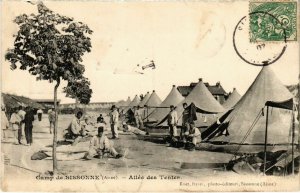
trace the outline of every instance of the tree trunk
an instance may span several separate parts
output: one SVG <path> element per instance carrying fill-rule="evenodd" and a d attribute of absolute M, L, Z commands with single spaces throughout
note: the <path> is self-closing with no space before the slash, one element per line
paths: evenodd
<path fill-rule="evenodd" d="M 60 84 L 60 79 L 58 79 L 54 88 L 54 102 L 55 116 L 55 120 L 54 129 L 53 134 L 54 132 L 53 139 L 53 149 L 52 153 L 53 161 L 53 175 L 56 174 L 57 174 L 57 160 L 56 156 L 57 140 L 57 136 L 58 120 L 58 114 L 57 97 L 57 90 Z"/>

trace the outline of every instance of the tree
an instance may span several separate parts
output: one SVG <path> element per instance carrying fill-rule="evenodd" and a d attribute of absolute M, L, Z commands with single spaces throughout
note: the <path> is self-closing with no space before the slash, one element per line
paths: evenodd
<path fill-rule="evenodd" d="M 90 89 L 90 83 L 87 78 L 81 78 L 83 79 L 73 81 L 69 81 L 67 86 L 63 88 L 64 92 L 66 93 L 66 97 L 68 97 L 72 98 L 76 100 L 76 106 L 78 102 L 82 104 L 87 104 L 91 101 L 90 100 L 92 93 L 92 89 Z"/>
<path fill-rule="evenodd" d="M 91 41 L 88 36 L 92 34 L 92 30 L 86 25 L 81 22 L 75 22 L 73 18 L 71 18 L 57 14 L 47 8 L 42 2 L 37 4 L 38 14 L 23 14 L 15 18 L 14 22 L 18 25 L 19 29 L 16 35 L 14 35 L 15 39 L 13 49 L 9 49 L 6 54 L 5 57 L 10 63 L 12 71 L 13 70 L 17 69 L 18 65 L 21 70 L 28 70 L 30 74 L 35 75 L 37 80 L 45 80 L 55 83 L 54 90 L 54 96 L 55 120 L 53 142 L 53 173 L 57 172 L 56 148 L 57 144 L 58 109 L 57 104 L 57 91 L 62 79 L 68 82 L 68 87 L 78 80 L 87 80 L 83 75 L 85 69 L 82 63 L 82 56 L 87 52 L 91 52 Z M 83 100 L 79 94 L 75 96 L 88 103 L 91 96 L 91 91 L 88 95 L 84 94 L 84 98 Z M 89 87 L 89 84 L 85 84 L 85 88 Z"/>

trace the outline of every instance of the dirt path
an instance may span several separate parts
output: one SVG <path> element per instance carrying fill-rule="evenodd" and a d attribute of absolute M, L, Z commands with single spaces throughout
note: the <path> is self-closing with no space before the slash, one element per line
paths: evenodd
<path fill-rule="evenodd" d="M 232 158 L 230 154 L 219 153 L 203 151 L 197 151 L 191 152 L 170 147 L 168 147 L 164 144 L 160 144 L 138 139 L 138 137 L 133 134 L 129 135 L 124 135 L 120 134 L 120 140 L 114 140 L 115 148 L 126 157 L 118 160 L 113 158 L 105 158 L 101 160 L 97 159 L 88 161 L 81 160 L 65 161 L 59 161 L 58 164 L 60 172 L 64 174 L 87 174 L 103 172 L 112 172 L 125 175 L 134 171 L 137 173 L 154 173 L 158 171 L 168 173 L 179 175 L 200 176 L 203 174 L 208 175 L 210 174 L 215 175 L 216 172 L 224 172 L 219 170 L 207 169 L 197 169 L 193 168 L 189 169 L 182 169 L 181 166 L 185 163 L 216 163 L 225 162 Z M 32 160 L 30 159 L 33 153 L 45 148 L 47 146 L 51 145 L 52 141 L 52 136 L 49 132 L 49 127 L 47 117 L 44 115 L 42 122 L 34 121 L 33 138 L 34 141 L 32 146 L 19 145 L 15 145 L 11 143 L 2 143 L 2 151 L 6 159 L 6 163 L 10 165 L 5 171 L 6 174 L 14 173 L 18 172 L 22 168 L 28 172 L 39 173 L 44 173 L 52 170 L 52 160 Z M 66 128 L 72 117 L 69 115 L 63 115 L 59 117 L 59 139 L 62 139 L 63 128 Z M 88 149 L 88 142 L 78 143 L 78 146 Z M 13 141 L 11 137 L 9 141 Z"/>

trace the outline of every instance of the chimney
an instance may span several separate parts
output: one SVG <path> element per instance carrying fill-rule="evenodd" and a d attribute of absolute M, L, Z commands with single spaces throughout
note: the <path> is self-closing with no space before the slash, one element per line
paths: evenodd
<path fill-rule="evenodd" d="M 201 78 L 199 78 L 199 82 L 202 82 L 204 80 Z"/>
<path fill-rule="evenodd" d="M 176 87 L 174 84 L 173 87 Z"/>
<path fill-rule="evenodd" d="M 155 92 L 155 90 L 152 91 Z"/>
<path fill-rule="evenodd" d="M 216 84 L 216 86 L 220 88 L 221 86 L 219 80 Z"/>
<path fill-rule="evenodd" d="M 235 88 L 234 86 L 233 91 L 237 89 Z"/>

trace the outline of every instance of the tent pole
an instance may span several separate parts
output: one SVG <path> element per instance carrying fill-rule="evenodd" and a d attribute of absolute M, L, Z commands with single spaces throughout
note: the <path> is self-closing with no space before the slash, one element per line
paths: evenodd
<path fill-rule="evenodd" d="M 149 117 L 148 110 L 148 105 L 147 108 L 147 122 L 149 122 L 148 115 Z"/>
<path fill-rule="evenodd" d="M 294 133 L 295 128 L 294 121 L 295 123 L 294 116 L 294 107 L 292 110 L 292 117 L 293 115 L 292 120 L 292 175 L 294 175 L 294 139 L 295 131 Z"/>
<path fill-rule="evenodd" d="M 266 160 L 267 154 L 267 141 L 268 127 L 268 118 L 269 106 L 267 106 L 266 121 L 265 136 L 264 152 L 264 175 L 267 175 L 265 174 L 266 172 L 266 166 L 267 158 Z"/>

